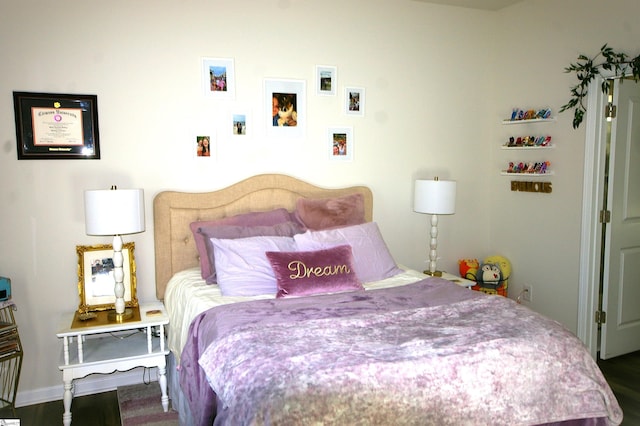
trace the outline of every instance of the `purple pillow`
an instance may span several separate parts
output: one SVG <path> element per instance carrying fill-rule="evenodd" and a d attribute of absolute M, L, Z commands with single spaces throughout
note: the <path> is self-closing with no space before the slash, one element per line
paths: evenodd
<path fill-rule="evenodd" d="M 301 198 L 297 200 L 295 214 L 296 218 L 310 230 L 319 230 L 341 226 L 346 226 L 360 224 L 365 222 L 364 201 L 364 196 L 360 193 L 356 193 L 347 196 L 323 199 L 307 199 Z"/>
<path fill-rule="evenodd" d="M 318 231 L 309 231 L 294 236 L 298 250 L 315 250 L 345 244 L 349 244 L 352 248 L 355 270 L 360 282 L 369 282 L 382 280 L 403 272 L 397 266 L 386 245 L 376 223 L 371 221 L 364 224 L 340 228 Z"/>
<path fill-rule="evenodd" d="M 211 275 L 204 277 L 207 283 L 212 284 L 216 282 L 216 273 L 215 266 L 214 249 L 210 239 L 212 238 L 225 239 L 233 239 L 260 236 L 277 236 L 292 237 L 296 234 L 304 232 L 303 226 L 296 222 L 289 221 L 267 226 L 236 226 L 232 225 L 212 226 L 202 226 L 197 230 L 198 234 L 204 235 L 208 262 L 211 269 Z"/>
<path fill-rule="evenodd" d="M 197 232 L 200 227 L 207 226 L 232 225 L 243 226 L 252 226 L 273 225 L 292 220 L 292 214 L 283 208 L 265 212 L 254 212 L 236 215 L 216 220 L 208 221 L 200 221 L 191 223 L 190 226 L 199 256 L 202 278 L 210 277 L 213 273 L 209 264 L 206 248 L 205 237 Z"/>
<path fill-rule="evenodd" d="M 272 267 L 265 254 L 268 251 L 292 251 L 297 248 L 292 237 L 276 237 L 258 236 L 249 238 L 229 239 L 221 239 L 211 238 L 215 254 L 215 265 L 217 273 L 217 283 L 221 290 L 223 296 L 253 296 L 276 293 L 277 289 L 276 281 Z"/>
<path fill-rule="evenodd" d="M 275 275 L 278 290 L 276 296 L 278 298 L 360 290 L 364 289 L 354 271 L 351 247 L 347 245 L 341 245 L 332 248 L 313 251 L 273 252 L 266 252 L 266 256 L 271 264 Z"/>

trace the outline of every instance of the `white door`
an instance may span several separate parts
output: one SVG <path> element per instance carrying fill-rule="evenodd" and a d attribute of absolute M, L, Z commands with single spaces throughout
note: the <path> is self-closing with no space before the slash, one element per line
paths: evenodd
<path fill-rule="evenodd" d="M 623 82 L 615 80 L 614 103 L 617 107 L 616 118 L 612 121 L 611 134 L 609 179 L 607 208 L 611 216 L 610 223 L 606 226 L 603 293 L 602 297 L 603 309 L 606 313 L 606 320 L 602 327 L 600 353 L 600 358 L 605 359 L 640 350 L 640 85 L 628 79 Z"/>

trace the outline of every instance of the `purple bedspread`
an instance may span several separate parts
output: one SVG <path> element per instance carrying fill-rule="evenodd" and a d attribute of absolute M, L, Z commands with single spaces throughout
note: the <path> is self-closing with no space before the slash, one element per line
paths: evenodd
<path fill-rule="evenodd" d="M 201 314 L 193 321 L 189 340 L 181 356 L 181 386 L 190 404 L 193 416 L 200 425 L 212 424 L 218 402 L 216 424 L 392 424 L 529 425 L 598 417 L 601 424 L 620 424 L 622 413 L 609 387 L 595 363 L 580 341 L 561 325 L 505 298 L 470 291 L 444 280 L 431 278 L 409 286 L 293 299 L 264 300 L 216 307 Z"/>

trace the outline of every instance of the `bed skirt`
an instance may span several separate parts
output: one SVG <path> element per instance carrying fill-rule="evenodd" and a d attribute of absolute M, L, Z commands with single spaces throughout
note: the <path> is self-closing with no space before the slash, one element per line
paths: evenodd
<path fill-rule="evenodd" d="M 179 416 L 179 425 L 186 426 L 194 424 L 188 402 L 183 393 L 180 387 L 179 380 L 179 370 L 173 353 L 170 353 L 167 357 L 167 376 L 169 396 L 171 400 L 172 408 L 178 412 Z"/>

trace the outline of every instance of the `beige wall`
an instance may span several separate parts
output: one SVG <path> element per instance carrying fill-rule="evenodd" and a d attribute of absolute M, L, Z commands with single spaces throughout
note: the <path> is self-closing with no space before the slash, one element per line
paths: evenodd
<path fill-rule="evenodd" d="M 306 0 L 214 2 L 200 1 L 112 2 L 27 0 L 0 4 L 0 56 L 3 62 L 0 83 L 0 198 L 5 202 L 0 227 L 0 274 L 11 277 L 26 354 L 18 399 L 27 402 L 61 397 L 56 326 L 59 316 L 78 307 L 75 245 L 110 242 L 84 234 L 82 190 L 111 186 L 145 188 L 147 232 L 124 239 L 136 243 L 139 299 L 154 298 L 152 197 L 163 189 L 200 190 L 217 189 L 256 173 L 275 172 L 289 174 L 323 186 L 370 185 L 375 197 L 374 215 L 397 261 L 422 270 L 427 253 L 428 217 L 411 212 L 413 179 L 438 176 L 459 181 L 457 213 L 440 219 L 439 266 L 455 272 L 457 258 L 502 253 L 513 261 L 512 295 L 525 282 L 535 285 L 534 307 L 576 330 L 579 228 L 584 132 L 571 130 L 569 115 L 561 115 L 551 131 L 560 146 L 551 154 L 557 169 L 553 195 L 511 194 L 507 178 L 497 176 L 504 156 L 499 149 L 505 130 L 499 123 L 513 106 L 551 106 L 555 111 L 565 102 L 572 79 L 561 71 L 579 52 L 594 53 L 605 41 L 634 53 L 638 32 L 628 21 L 640 10 L 635 0 L 613 2 L 617 19 L 610 18 L 602 0 L 529 1 L 499 12 L 487 12 L 401 0 L 327 0 L 322 3 Z M 16 161 L 12 97 L 12 91 L 98 94 L 102 159 L 98 161 Z M 263 78 L 306 79 L 308 123 L 303 139 L 269 139 L 263 125 Z M 219 101 L 202 97 L 200 57 L 235 58 L 236 101 Z M 355 158 L 350 164 L 326 161 L 326 129 L 330 126 L 354 126 Z M 339 89 L 336 98 L 317 97 L 314 84 L 315 65 L 337 65 Z M 233 109 L 249 110 L 255 123 L 248 141 L 232 140 L 223 124 Z M 350 118 L 342 113 L 344 85 L 366 88 L 366 116 Z M 216 132 L 217 159 L 194 160 L 190 147 L 195 134 Z"/>

